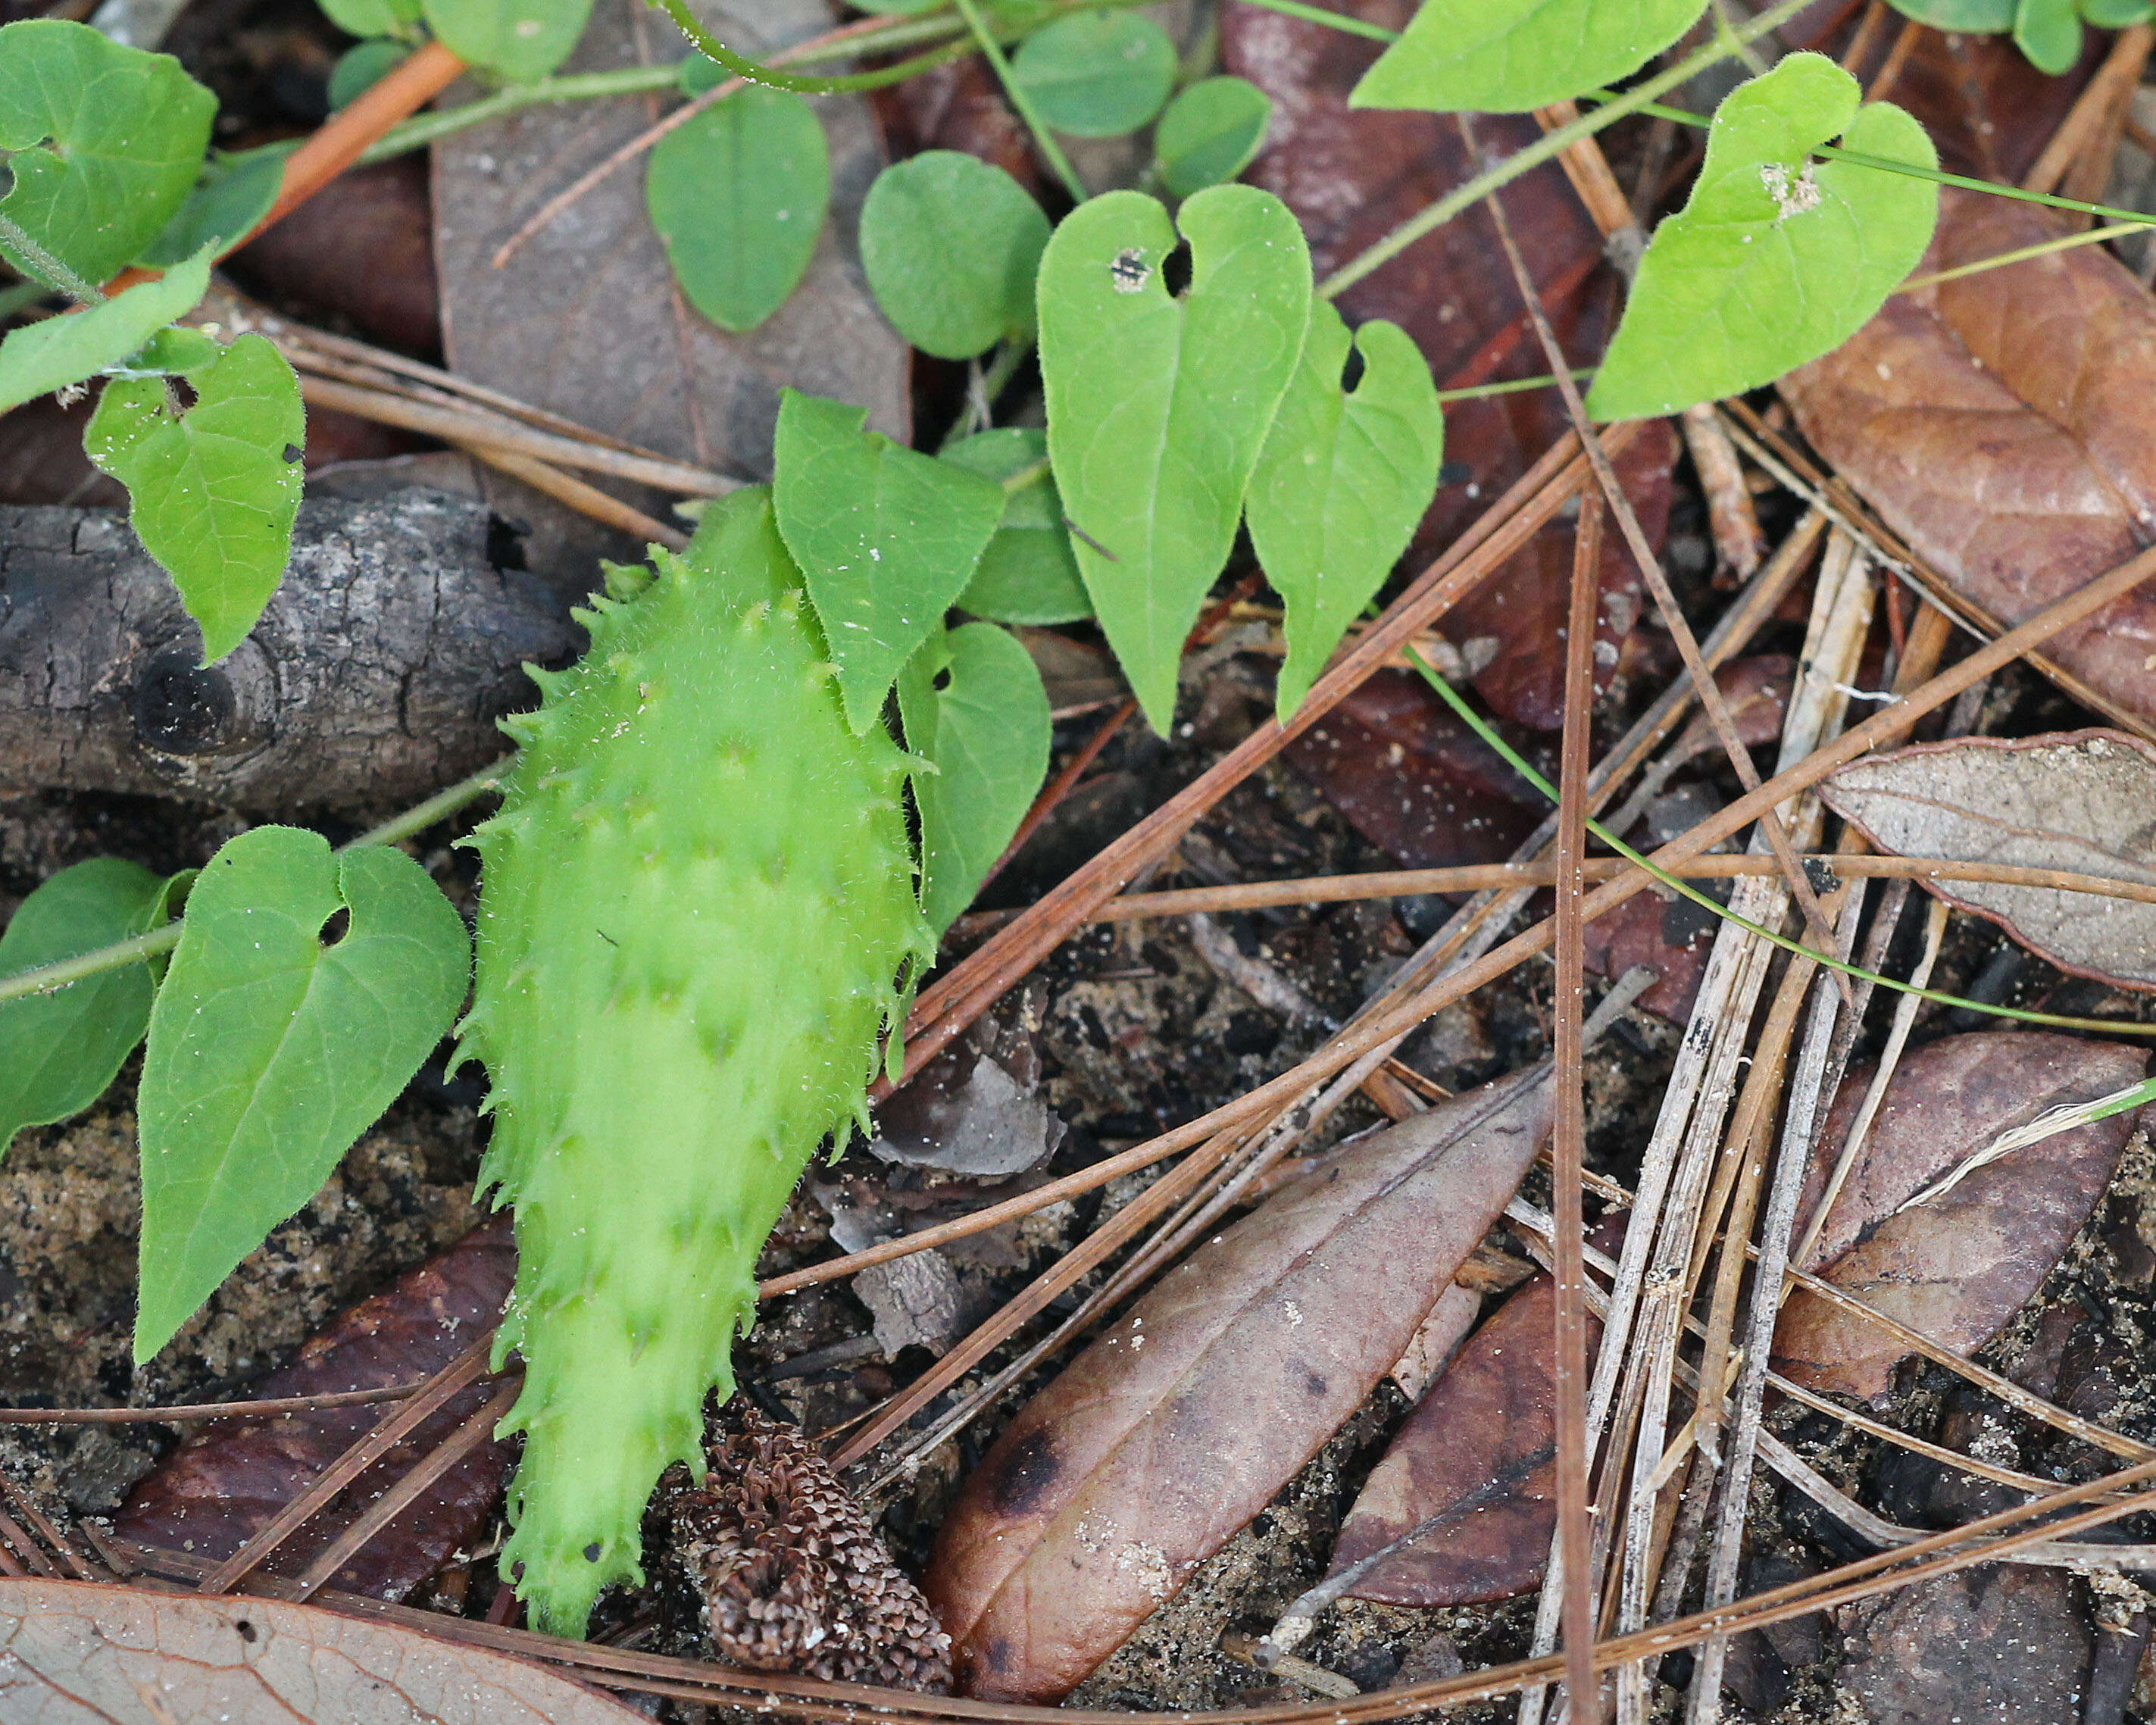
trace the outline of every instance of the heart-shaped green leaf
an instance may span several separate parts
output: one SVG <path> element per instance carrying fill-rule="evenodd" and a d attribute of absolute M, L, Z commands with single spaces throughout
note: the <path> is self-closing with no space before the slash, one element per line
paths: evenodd
<path fill-rule="evenodd" d="M 424 17 L 435 36 L 466 63 L 483 68 L 510 84 L 530 84 L 553 71 L 573 49 L 590 16 L 593 0 L 424 0 Z"/>
<path fill-rule="evenodd" d="M 1165 288 L 1163 269 L 1177 243 L 1176 228 L 1158 201 L 1131 191 L 1112 191 L 1084 203 L 1059 225 L 1044 256 L 1037 298 L 1050 453 L 1065 511 L 1077 530 L 1079 567 L 1102 626 L 1156 731 L 1171 724 L 1181 645 L 1231 547 L 1246 485 L 1301 351 L 1312 300 L 1309 255 L 1299 223 L 1278 198 L 1251 187 L 1231 184 L 1202 190 L 1183 205 L 1178 219 L 1191 250 L 1189 288 L 1178 297 Z"/>
<path fill-rule="evenodd" d="M 921 832 L 922 911 L 939 936 L 969 905 L 988 870 L 1007 846 L 1041 787 L 1048 763 L 1052 729 L 1049 701 L 1038 670 L 1023 644 L 993 624 L 975 622 L 932 639 L 911 660 L 898 685 L 907 747 L 930 762 L 934 771 L 916 773 L 912 782 Z"/>
<path fill-rule="evenodd" d="M 2013 27 L 2014 41 L 2030 63 L 2039 69 L 2056 77 L 2071 69 L 2080 55 L 2083 33 L 2075 0 L 2018 0 Z"/>
<path fill-rule="evenodd" d="M 1330 302 L 1318 302 L 1300 364 L 1281 404 L 1250 485 L 1247 505 L 1249 530 L 1267 579 L 1286 603 L 1286 654 L 1276 684 L 1276 711 L 1283 725 L 1291 717 L 1348 625 L 1381 585 L 1434 496 L 1443 447 L 1443 415 L 1425 360 L 1411 338 L 1389 321 L 1365 323 L 1352 338 L 1363 359 L 1363 374 L 1352 394 L 1342 384 L 1352 337 Z"/>
<path fill-rule="evenodd" d="M 653 150 L 645 183 L 648 209 L 681 287 L 698 311 L 723 329 L 739 333 L 756 328 L 783 304 L 808 270 L 821 233 L 829 196 L 829 146 L 816 113 L 799 95 L 752 85 L 738 90 L 666 135 Z"/>
<path fill-rule="evenodd" d="M 1233 181 L 1255 156 L 1265 140 L 1273 108 L 1270 99 L 1255 85 L 1240 77 L 1219 76 L 1199 80 L 1178 94 L 1163 112 L 1155 129 L 1154 146 L 1162 184 L 1175 197 L 1188 197 L 1207 186 Z"/>
<path fill-rule="evenodd" d="M 1005 623 L 1040 625 L 1079 621 L 1093 616 L 1092 605 L 1082 583 L 1053 475 L 1040 472 L 1008 494 L 1004 515 L 957 605 L 974 616 Z M 944 449 L 939 457 L 1002 482 L 1009 482 L 1046 460 L 1046 433 L 1040 429 L 1014 427 L 984 431 Z"/>
<path fill-rule="evenodd" d="M 836 670 L 849 720 L 858 734 L 876 721 L 896 675 L 963 593 L 1004 511 L 1004 491 L 994 480 L 865 432 L 865 409 L 788 390 L 783 390 L 774 447 L 773 501 L 780 535 L 802 570 Z"/>
<path fill-rule="evenodd" d="M 1916 120 L 1889 103 L 1860 105 L 1856 80 L 1823 55 L 1794 54 L 1727 96 L 1714 116 L 1701 177 L 1684 211 L 1661 223 L 1643 259 L 1622 321 L 1588 397 L 1589 411 L 1604 420 L 1659 416 L 1763 385 L 1838 346 L 1871 318 L 1923 254 L 1937 218 L 1938 187 L 1932 181 L 1847 161 L 1812 162 L 1810 149 L 1840 135 L 1846 149 L 1932 171 L 1938 162 L 1930 140 Z"/>
<path fill-rule="evenodd" d="M 1065 15 L 1029 37 L 1012 60 L 1012 74 L 1050 128 L 1076 136 L 1095 137 L 1122 135 L 1145 124 L 1158 113 L 1173 88 L 1176 69 L 1175 45 L 1160 26 L 1149 18 L 1130 12 L 1101 11 Z"/>
<path fill-rule="evenodd" d="M 420 865 L 395 849 L 371 845 L 335 855 L 318 834 L 270 825 L 229 840 L 203 870 L 190 893 L 182 938 L 151 1012 L 138 1101 L 143 1208 L 136 1360 L 153 1356 L 241 1259 L 316 1193 L 347 1148 L 393 1100 L 449 1027 L 470 983 L 470 943 L 462 920 Z M 325 946 L 325 927 L 341 909 L 350 915 L 343 937 Z"/>
<path fill-rule="evenodd" d="M 1350 95 L 1353 107 L 1519 112 L 1575 96 L 1630 74 L 1679 37 L 1704 9 L 1702 0 L 1425 0 L 1400 36 L 1371 67 Z"/>
<path fill-rule="evenodd" d="M 1003 169 L 961 152 L 931 150 L 886 169 L 874 182 L 860 210 L 860 243 L 863 270 L 880 306 L 907 342 L 940 358 L 973 358 L 1001 339 L 1029 337 L 1033 331 L 1034 277 L 1050 232 L 1047 219 L 1034 200 Z"/>
<path fill-rule="evenodd" d="M 128 487 L 132 523 L 146 549 L 172 577 L 187 610 L 203 629 L 205 665 L 223 657 L 245 637 L 275 590 L 287 561 L 302 485 L 305 412 L 295 374 L 272 342 L 258 334 L 240 336 L 210 363 L 185 373 L 197 399 L 182 414 L 173 414 L 162 379 L 120 377 L 109 382 L 85 436 L 85 450 L 98 466 Z"/>
<path fill-rule="evenodd" d="M 86 381 L 138 352 L 159 330 L 198 304 L 208 287 L 209 264 L 206 251 L 174 267 L 161 278 L 131 286 L 100 305 L 17 328 L 0 341 L 0 411 L 6 411 L 41 396 Z"/>
<path fill-rule="evenodd" d="M 355 37 L 386 37 L 401 33 L 419 20 L 423 10 L 418 0 L 320 0 L 323 12 L 339 28 Z"/>
<path fill-rule="evenodd" d="M 85 24 L 38 18 L 0 28 L 0 149 L 9 150 L 13 186 L 0 207 L 40 247 L 89 283 L 101 284 L 126 266 L 162 228 L 194 185 L 208 142 L 216 100 L 171 57 L 120 45 Z M 0 246 L 12 264 L 43 280 L 46 274 L 10 247 Z"/>
<path fill-rule="evenodd" d="M 281 187 L 284 165 L 290 152 L 286 146 L 268 146 L 243 152 L 213 157 L 181 207 L 135 260 L 149 268 L 167 268 L 208 246 L 215 253 L 250 233 L 270 209 Z"/>
<path fill-rule="evenodd" d="M 1943 31 L 1985 33 L 2003 32 L 2011 28 L 2016 0 L 1889 0 L 1896 10 L 1909 18 Z"/>
<path fill-rule="evenodd" d="M 138 963 L 85 978 L 54 992 L 0 1003 L 0 1150 L 24 1127 L 65 1119 L 97 1101 L 142 1035 L 150 1014 L 155 984 L 147 963 Z M 159 912 L 164 883 L 158 876 L 131 862 L 108 856 L 77 864 L 49 877 L 22 902 L 0 937 L 0 975 L 11 975 L 88 952 L 136 935 L 167 918 Z"/>

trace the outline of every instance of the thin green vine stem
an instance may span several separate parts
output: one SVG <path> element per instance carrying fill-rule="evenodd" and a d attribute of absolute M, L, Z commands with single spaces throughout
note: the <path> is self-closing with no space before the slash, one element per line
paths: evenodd
<path fill-rule="evenodd" d="M 1659 96 L 1727 58 L 1732 50 L 1727 44 L 1718 41 L 1707 44 L 1634 89 L 1545 135 L 1460 186 L 1404 222 L 1319 284 L 1317 291 L 1326 298 L 1334 297 L 1483 198 L 1629 114 L 1642 110 Z M 1738 40 L 1747 43 L 1767 33 L 1803 10 L 1811 0 L 1782 0 L 1735 32 Z"/>
<path fill-rule="evenodd" d="M 836 94 L 870 90 L 898 82 L 942 63 L 946 55 L 938 51 L 873 71 L 819 79 L 788 73 L 739 54 L 714 37 L 695 15 L 685 0 L 649 0 L 649 3 L 665 12 L 698 50 L 735 75 L 751 82 L 802 95 Z M 852 39 L 847 45 L 850 52 L 860 52 L 860 41 Z"/>
<path fill-rule="evenodd" d="M 2079 232 L 1907 280 L 1895 292 L 1904 294 L 2044 256 L 2148 230 L 2147 222 L 2117 224 Z"/>
<path fill-rule="evenodd" d="M 173 950 L 181 938 L 183 921 L 176 918 L 158 929 L 82 954 L 0 978 L 0 1003 L 55 991 L 73 983 Z M 513 756 L 491 764 L 337 848 L 340 853 L 368 846 L 400 843 L 497 788 L 514 762 Z"/>
<path fill-rule="evenodd" d="M 1554 387 L 1558 380 L 1553 375 L 1545 374 L 1524 378 L 1438 391 L 1435 399 L 1441 404 L 1486 398 Z M 1575 382 L 1584 382 L 1594 376 L 1594 367 L 1577 367 L 1570 372 Z"/>
<path fill-rule="evenodd" d="M 2156 1035 L 2156 1024 L 2125 1020 L 2076 1018 L 1984 1003 L 1912 984 L 1865 969 L 1813 948 L 1738 915 L 1681 878 L 1667 872 L 1589 816 L 1588 830 L 1626 861 L 1702 907 L 1788 952 L 1876 986 L 1947 1006 L 2059 1028 L 2128 1034 Z M 1554 804 L 1558 796 L 1557 788 L 1502 737 L 1465 699 L 1451 688 L 1410 643 L 1404 649 L 1411 663 L 1452 711 L 1525 780 Z"/>
<path fill-rule="evenodd" d="M 1007 56 L 973 0 L 953 0 L 975 40 L 996 74 L 1007 97 L 1032 134 L 1034 146 L 1076 203 L 1084 203 L 1089 195 L 1085 185 L 1029 95 L 1015 75 Z"/>
<path fill-rule="evenodd" d="M 1250 0 L 1250 3 L 1281 14 L 1388 44 L 1398 40 L 1401 33 L 1375 23 L 1306 3 L 1301 0 Z"/>

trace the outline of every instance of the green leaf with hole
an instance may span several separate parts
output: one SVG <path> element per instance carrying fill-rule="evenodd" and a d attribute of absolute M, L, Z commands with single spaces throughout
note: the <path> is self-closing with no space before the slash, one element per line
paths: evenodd
<path fill-rule="evenodd" d="M 1119 136 L 1144 125 L 1158 116 L 1173 90 L 1178 65 L 1174 44 L 1158 24 L 1132 12 L 1078 13 L 1059 19 L 1027 39 L 1012 60 L 1012 75 L 1050 128 L 1077 137 Z"/>
<path fill-rule="evenodd" d="M 1004 170 L 962 152 L 929 151 L 886 169 L 875 180 L 863 203 L 859 226 L 862 266 L 877 302 L 898 332 L 914 347 L 947 360 L 972 359 L 999 341 L 1029 338 L 1034 327 L 1034 284 L 1050 225 L 1036 202 Z"/>
<path fill-rule="evenodd" d="M 82 979 L 55 992 L 0 1002 L 0 1151 L 25 1127 L 64 1120 L 89 1106 L 101 1096 L 145 1031 L 156 987 L 148 963 L 139 962 Z M 0 937 L 0 975 L 10 976 L 92 952 L 142 933 L 168 919 L 159 913 L 165 882 L 137 864 L 108 856 L 81 863 L 55 873 L 24 899 Z"/>
<path fill-rule="evenodd" d="M 171 57 L 120 45 L 87 25 L 37 18 L 0 28 L 0 149 L 9 151 L 13 184 L 0 208 L 38 245 L 90 284 L 102 284 L 125 267 L 162 229 L 196 181 L 208 141 L 216 100 Z M 10 264 L 52 286 L 59 285 L 13 245 L 0 244 Z"/>
<path fill-rule="evenodd" d="M 1701 176 L 1684 210 L 1660 225 L 1642 260 L 1622 321 L 1587 399 L 1595 418 L 1620 420 L 1661 414 L 1763 386 L 1835 347 L 1864 325 L 1924 254 L 1938 215 L 1935 182 L 1847 161 L 1812 162 L 1810 149 L 1839 136 L 1846 149 L 1932 171 L 1937 155 L 1921 125 L 1891 103 L 1862 105 L 1856 81 L 1831 60 L 1804 52 L 1734 90 L 1715 113 Z"/>
<path fill-rule="evenodd" d="M 994 480 L 865 432 L 865 409 L 784 389 L 775 438 L 773 500 L 780 535 L 802 569 L 834 663 L 849 719 L 858 734 L 876 722 L 896 675 L 964 590 L 1004 510 L 1004 493 Z"/>
<path fill-rule="evenodd" d="M 1059 225 L 1044 256 L 1038 291 L 1041 362 L 1048 407 L 1049 444 L 1064 511 L 1075 526 L 1078 567 L 1102 627 L 1155 730 L 1165 734 L 1172 721 L 1181 646 L 1232 545 L 1245 490 L 1302 348 L 1312 300 L 1309 255 L 1299 223 L 1276 197 L 1237 184 L 1204 189 L 1183 203 L 1178 218 L 1191 254 L 1188 289 L 1172 295 L 1163 281 L 1163 268 L 1178 244 L 1177 228 L 1159 202 L 1132 191 L 1112 191 L 1082 204 Z"/>
<path fill-rule="evenodd" d="M 285 566 L 302 486 L 305 412 L 295 374 L 273 343 L 260 335 L 242 335 L 209 363 L 184 373 L 196 400 L 183 413 L 174 413 L 168 385 L 158 378 L 116 378 L 108 383 L 85 435 L 85 449 L 99 467 L 128 487 L 132 525 L 146 549 L 172 575 L 187 613 L 203 628 L 205 665 L 223 657 L 244 639 L 275 592 Z"/>
<path fill-rule="evenodd" d="M 192 886 L 180 942 L 151 1013 L 138 1101 L 143 1207 L 136 1361 L 155 1355 L 244 1256 L 315 1194 L 348 1147 L 384 1111 L 449 1028 L 470 978 L 470 944 L 462 919 L 421 866 L 394 848 L 367 845 L 336 855 L 316 834 L 268 825 L 228 841 Z M 349 916 L 342 936 L 324 944 L 331 921 L 341 911 Z"/>
<path fill-rule="evenodd" d="M 1185 198 L 1208 186 L 1233 181 L 1253 159 L 1264 141 L 1271 116 L 1271 101 L 1254 84 L 1236 76 L 1219 76 L 1199 80 L 1178 95 L 1161 116 L 1153 134 L 1157 167 L 1163 184 L 1174 197 Z"/>
<path fill-rule="evenodd" d="M 590 16 L 593 0 L 424 0 L 423 16 L 434 35 L 465 62 L 489 71 L 509 84 L 530 84 L 553 72 L 575 46 Z"/>
<path fill-rule="evenodd" d="M 2016 45 L 2035 68 L 2056 77 L 2071 70 L 2079 58 L 2082 42 L 2082 23 L 2074 0 L 2017 0 L 2012 34 Z"/>
<path fill-rule="evenodd" d="M 215 254 L 247 234 L 267 215 L 280 188 L 285 163 L 292 151 L 289 146 L 275 145 L 239 153 L 213 155 L 181 207 L 134 261 L 149 268 L 168 268 L 208 246 Z"/>
<path fill-rule="evenodd" d="M 653 150 L 646 181 L 647 207 L 681 287 L 698 311 L 721 327 L 738 333 L 754 329 L 781 305 L 806 272 L 816 249 L 829 197 L 829 163 L 825 134 L 812 107 L 798 94 L 750 85 L 726 97 L 665 136 Z"/>
<path fill-rule="evenodd" d="M 1412 339 L 1389 321 L 1367 322 L 1352 337 L 1363 366 L 1353 392 L 1342 388 L 1352 338 L 1337 311 L 1322 300 L 1315 307 L 1302 357 L 1265 445 L 1246 501 L 1249 528 L 1267 580 L 1285 601 L 1286 652 L 1276 685 L 1276 713 L 1285 725 L 1349 625 L 1378 588 L 1404 549 L 1435 495 L 1443 445 L 1443 415 L 1426 362 Z"/>
<path fill-rule="evenodd" d="M 1400 36 L 1375 62 L 1351 93 L 1351 106 L 1452 111 L 1522 112 L 1578 95 L 1629 75 L 1683 33 L 1704 10 L 1703 0 L 1424 0 Z"/>
<path fill-rule="evenodd" d="M 909 662 L 897 685 L 907 747 L 934 768 L 915 773 L 912 782 L 921 836 L 923 911 L 939 936 L 970 904 L 993 863 L 1004 853 L 1041 787 L 1049 762 L 1052 726 L 1049 701 L 1038 670 L 1023 644 L 993 623 L 973 623 L 931 638 Z"/>
<path fill-rule="evenodd" d="M 957 605 L 974 616 L 1013 624 L 1042 625 L 1081 621 L 1093 616 L 1091 602 L 1084 587 L 1052 475 L 1043 472 L 1008 493 L 1001 521 Z M 1033 428 L 1004 428 L 983 432 L 942 450 L 941 458 L 1004 483 L 1046 460 L 1047 433 Z"/>
<path fill-rule="evenodd" d="M 323 12 L 338 28 L 351 35 L 364 39 L 401 35 L 409 31 L 422 18 L 422 0 L 319 0 Z"/>
<path fill-rule="evenodd" d="M 83 382 L 136 354 L 162 328 L 198 304 L 208 285 L 208 259 L 206 252 L 172 269 L 160 279 L 135 285 L 92 308 L 53 317 L 11 331 L 0 343 L 0 413 L 41 396 Z"/>

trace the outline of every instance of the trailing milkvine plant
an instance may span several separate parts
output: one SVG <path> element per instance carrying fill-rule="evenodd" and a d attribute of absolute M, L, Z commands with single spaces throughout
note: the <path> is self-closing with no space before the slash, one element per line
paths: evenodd
<path fill-rule="evenodd" d="M 829 201 L 829 159 L 811 96 L 888 81 L 959 53 L 986 54 L 1073 206 L 1059 223 L 1004 172 L 937 151 L 886 169 L 862 205 L 858 252 L 877 305 L 915 347 L 983 368 L 964 434 L 930 455 L 868 431 L 861 408 L 785 391 L 771 482 L 709 506 L 686 552 L 608 572 L 579 665 L 548 675 L 484 824 L 478 948 L 420 866 L 393 846 L 492 784 L 463 786 L 341 851 L 295 828 L 259 828 L 171 880 L 110 858 L 64 870 L 27 898 L 0 939 L 0 1138 L 88 1107 L 147 1033 L 138 1101 L 144 1178 L 137 1360 L 154 1355 L 267 1231 L 303 1204 L 468 1005 L 458 1047 L 489 1070 L 493 1133 L 480 1186 L 515 1208 L 520 1271 L 497 1350 L 521 1354 L 526 1384 L 509 1425 L 526 1436 L 503 1563 L 542 1628 L 578 1635 L 601 1586 L 637 1577 L 642 1507 L 669 1461 L 701 1465 L 701 1413 L 754 1312 L 756 1256 L 806 1160 L 866 1123 L 867 1081 L 901 1065 L 896 1031 L 915 982 L 1015 830 L 1046 772 L 1050 713 L 1038 671 L 1006 624 L 1097 621 L 1155 729 L 1171 726 L 1182 645 L 1243 527 L 1286 611 L 1276 711 L 1286 721 L 1391 571 L 1435 494 L 1444 436 L 1440 396 L 1413 341 L 1383 321 L 1349 329 L 1331 297 L 1461 208 L 1785 22 L 1804 2 L 1786 0 L 1657 73 L 1638 74 L 1701 19 L 1704 0 L 1430 0 L 1399 35 L 1296 0 L 1263 3 L 1389 43 L 1353 95 L 1358 106 L 1513 112 L 1589 97 L 1591 110 L 1460 187 L 1322 284 L 1288 208 L 1235 178 L 1265 139 L 1267 99 L 1233 77 L 1189 83 L 1159 27 L 1120 6 L 1010 0 L 904 4 L 870 46 L 921 52 L 886 70 L 822 78 L 749 60 L 706 33 L 682 0 L 658 0 L 700 51 L 659 75 L 708 103 L 651 154 L 647 203 L 686 298 L 716 325 L 743 331 L 773 315 L 806 273 Z M 28 289 L 75 302 L 0 341 L 0 408 L 101 386 L 86 446 L 127 487 L 136 532 L 172 576 L 213 661 L 245 638 L 282 574 L 298 501 L 304 420 L 295 375 L 266 340 L 189 326 L 215 254 L 258 222 L 277 188 L 274 152 L 204 160 L 213 103 L 177 65 L 63 22 L 0 28 L 0 146 L 13 150 L 0 246 Z M 1927 251 L 1943 176 L 1922 128 L 1819 54 L 1792 54 L 1722 100 L 1689 203 L 1655 232 L 1587 403 L 1604 420 L 1657 415 L 1766 384 L 1854 334 Z M 557 75 L 589 9 L 562 0 L 323 0 L 360 44 L 339 64 L 333 95 L 347 100 L 430 33 L 501 86 L 464 109 L 396 128 L 397 148 L 525 102 L 653 87 L 648 73 Z M 1963 29 L 2009 30 L 2040 64 L 2072 60 L 2082 28 L 2149 16 L 2144 0 L 1897 0 L 1907 15 Z M 1057 140 L 1151 126 L 1145 187 L 1088 196 Z M 986 425 L 986 408 L 1037 352 L 1046 429 Z M 101 287 L 131 263 L 163 272 L 105 296 Z"/>

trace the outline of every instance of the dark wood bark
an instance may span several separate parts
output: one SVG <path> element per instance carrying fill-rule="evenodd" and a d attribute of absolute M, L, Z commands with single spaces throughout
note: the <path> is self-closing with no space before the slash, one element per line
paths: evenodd
<path fill-rule="evenodd" d="M 521 665 L 563 663 L 580 647 L 581 635 L 542 583 L 493 561 L 488 511 L 470 500 L 416 489 L 370 501 L 312 497 L 302 506 L 284 583 L 246 641 L 218 665 L 200 667 L 201 638 L 165 572 L 145 553 L 121 515 L 62 507 L 0 508 L 0 795 L 53 788 L 156 793 L 250 810 L 413 801 L 475 770 L 506 748 L 495 721 L 537 698 Z"/>

